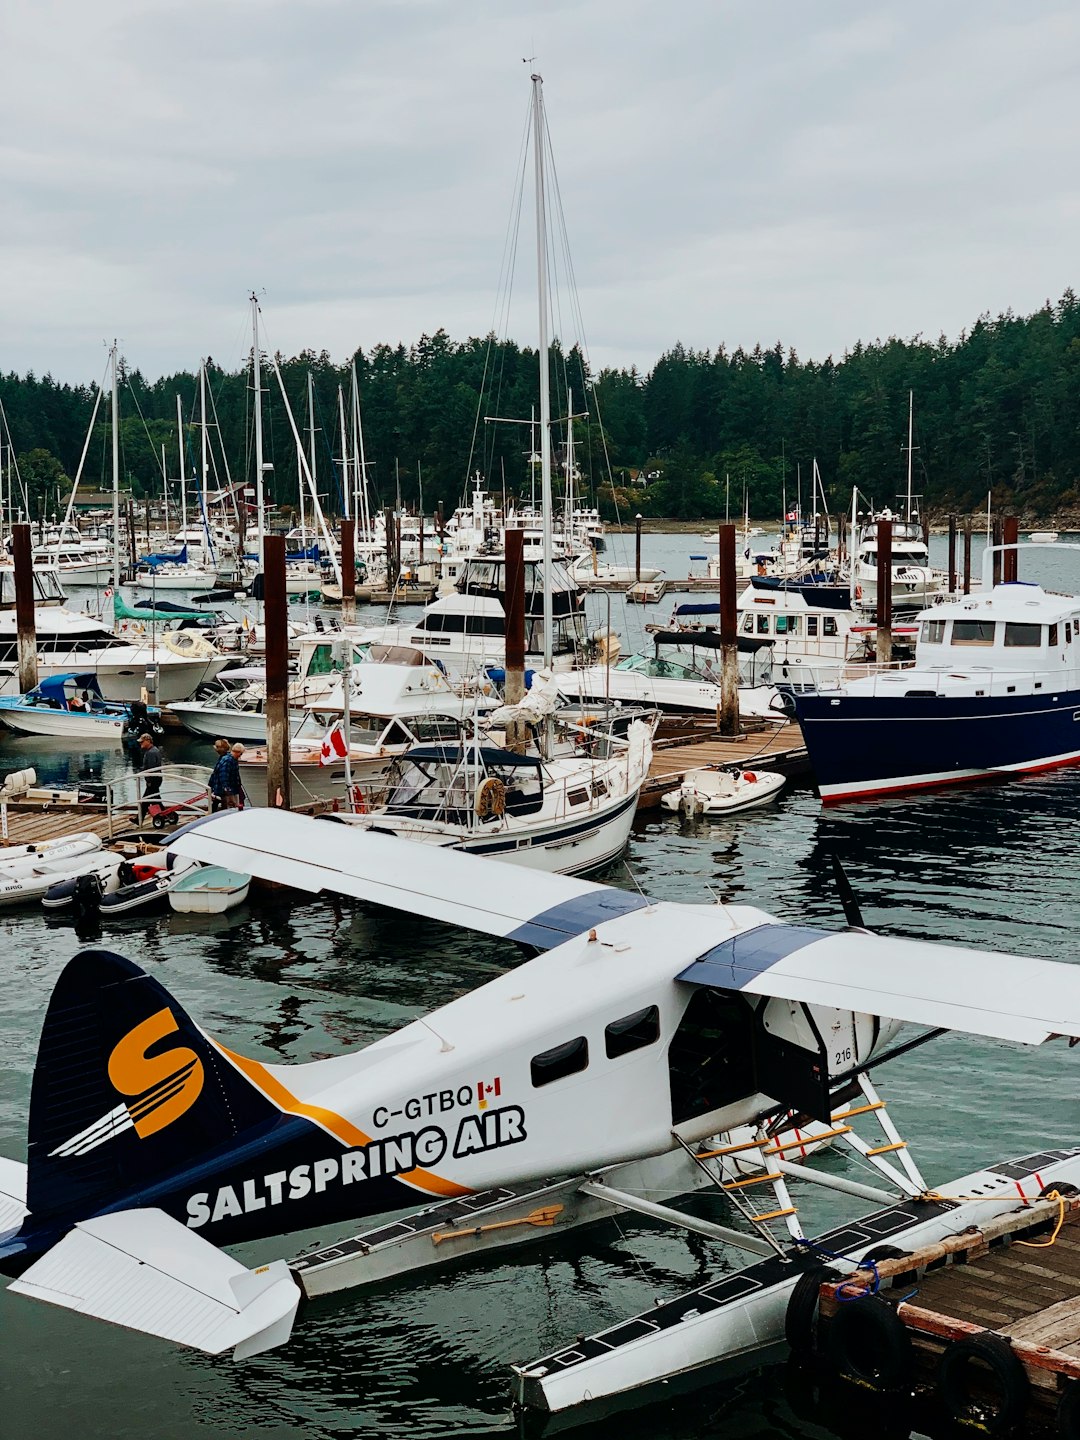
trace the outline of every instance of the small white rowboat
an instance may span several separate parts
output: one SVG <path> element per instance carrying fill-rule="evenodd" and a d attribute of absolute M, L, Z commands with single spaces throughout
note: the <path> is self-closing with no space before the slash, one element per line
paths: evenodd
<path fill-rule="evenodd" d="M 711 766 L 687 771 L 681 785 L 663 796 L 661 802 L 664 807 L 691 816 L 728 814 L 764 805 L 776 799 L 784 786 L 785 777 L 774 772 L 746 770 L 740 771 Z"/>
<path fill-rule="evenodd" d="M 246 899 L 252 878 L 218 866 L 202 866 L 182 875 L 169 889 L 169 901 L 173 910 L 182 913 L 207 914 L 221 914 L 236 907 Z"/>

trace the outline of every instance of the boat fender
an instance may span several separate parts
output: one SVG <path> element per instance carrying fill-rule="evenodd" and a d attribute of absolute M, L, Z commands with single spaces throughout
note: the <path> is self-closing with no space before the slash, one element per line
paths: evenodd
<path fill-rule="evenodd" d="M 1030 1385 L 1022 1363 L 1004 1338 L 990 1331 L 958 1340 L 947 1347 L 940 1360 L 937 1373 L 937 1393 L 950 1417 L 959 1424 L 977 1424 L 984 1434 L 1005 1435 L 1013 1431 L 1023 1419 L 1028 1405 Z"/>
<path fill-rule="evenodd" d="M 478 785 L 475 795 L 475 812 L 480 820 L 491 818 L 500 817 L 505 813 L 506 799 L 506 786 L 497 777 L 489 776 Z"/>
<path fill-rule="evenodd" d="M 834 1271 L 829 1267 L 819 1264 L 806 1271 L 799 1279 L 790 1294 L 785 1314 L 785 1337 L 793 1354 L 800 1357 L 810 1355 L 814 1349 L 820 1287 L 825 1282 L 836 1277 Z"/>
<path fill-rule="evenodd" d="M 855 591 L 855 600 L 862 600 L 862 587 L 856 584 Z"/>
<path fill-rule="evenodd" d="M 366 799 L 361 786 L 355 785 L 353 788 L 352 796 L 353 812 L 359 814 L 367 814 L 367 808 Z"/>
<path fill-rule="evenodd" d="M 825 1338 L 826 1353 L 837 1375 L 841 1378 L 864 1389 L 882 1393 L 891 1393 L 908 1389 L 913 1371 L 913 1355 L 910 1335 L 891 1304 L 880 1295 L 870 1295 L 839 1307 L 828 1327 Z"/>
<path fill-rule="evenodd" d="M 749 771 L 744 771 L 741 778 L 745 782 L 753 784 L 757 783 L 758 777 L 755 772 Z"/>

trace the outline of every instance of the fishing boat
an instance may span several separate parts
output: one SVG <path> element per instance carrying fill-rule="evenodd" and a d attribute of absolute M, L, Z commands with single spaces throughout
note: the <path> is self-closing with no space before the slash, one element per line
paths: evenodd
<path fill-rule="evenodd" d="M 1080 763 L 1080 740 L 1076 718 L 1080 711 L 1080 596 L 1053 594 L 1034 584 L 1004 583 L 992 587 L 987 573 L 980 593 L 922 611 L 914 666 L 796 695 L 796 708 L 822 798 L 826 802 L 899 793 L 983 778 L 999 778 Z"/>
<path fill-rule="evenodd" d="M 130 718 L 129 706 L 122 702 L 107 701 L 103 696 L 95 673 L 71 673 L 47 677 L 25 695 L 0 697 L 0 723 L 23 734 L 95 740 L 99 744 L 123 746 L 125 724 Z M 160 711 L 148 706 L 148 714 L 153 721 L 160 722 Z"/>
<path fill-rule="evenodd" d="M 179 876 L 168 892 L 169 905 L 178 913 L 207 915 L 224 913 L 235 908 L 247 898 L 252 878 L 219 866 L 198 866 Z"/>
<path fill-rule="evenodd" d="M 725 815 L 760 807 L 777 799 L 785 784 L 785 777 L 772 771 L 742 770 L 738 767 L 713 765 L 687 771 L 678 787 L 662 796 L 661 803 L 665 808 L 679 812 L 688 817 Z"/>

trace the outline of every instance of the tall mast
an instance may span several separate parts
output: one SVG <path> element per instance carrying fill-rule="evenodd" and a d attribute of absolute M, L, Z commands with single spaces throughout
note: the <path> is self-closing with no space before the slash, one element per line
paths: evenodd
<path fill-rule="evenodd" d="M 356 469 L 356 501 L 355 508 L 364 532 L 369 534 L 371 527 L 370 508 L 367 491 L 366 471 L 367 467 L 364 443 L 358 381 L 355 358 L 352 364 L 352 405 L 355 431 L 354 458 Z"/>
<path fill-rule="evenodd" d="M 118 591 L 120 570 L 119 551 L 120 542 L 119 529 L 119 440 L 117 343 L 115 339 L 111 351 L 112 379 L 111 413 L 112 425 L 112 531 L 113 551 L 112 584 L 114 592 Z"/>
<path fill-rule="evenodd" d="M 201 361 L 199 383 L 200 388 L 201 440 L 201 500 L 200 509 L 207 552 L 213 557 L 214 553 L 210 534 L 207 493 L 208 473 L 208 426 L 206 402 L 206 380 L 205 361 Z"/>
<path fill-rule="evenodd" d="M 349 513 L 349 505 L 348 494 L 353 483 L 352 468 L 349 457 L 348 440 L 342 387 L 339 383 L 338 390 L 338 403 L 342 458 L 341 479 L 341 489 L 343 495 L 346 517 Z"/>
<path fill-rule="evenodd" d="M 185 532 L 187 527 L 186 484 L 186 460 L 184 438 L 181 395 L 177 392 L 176 399 L 177 425 L 181 510 L 181 533 Z"/>
<path fill-rule="evenodd" d="M 542 77 L 534 73 L 531 78 L 533 88 L 532 105 L 536 207 L 536 236 L 539 322 L 538 333 L 540 396 L 540 420 L 541 488 L 544 584 L 543 637 L 543 665 L 551 669 L 553 654 L 552 540 L 552 496 L 549 369 L 547 244 L 544 174 L 544 139 Z"/>
<path fill-rule="evenodd" d="M 307 376 L 308 388 L 309 430 L 309 453 L 311 474 L 314 480 L 316 472 L 316 451 L 313 379 L 310 369 Z M 300 505 L 301 527 L 302 533 L 305 525 L 304 504 L 304 487 L 302 474 L 298 474 Z M 350 517 L 346 486 L 345 493 L 345 519 Z M 306 549 L 306 535 L 303 535 L 304 549 Z"/>
<path fill-rule="evenodd" d="M 261 398 L 261 356 L 258 331 L 258 304 L 256 294 L 251 294 L 253 338 L 254 431 L 255 437 L 257 524 L 257 560 L 259 571 L 263 569 L 265 528 L 264 475 L 263 467 L 264 461 Z"/>
<path fill-rule="evenodd" d="M 907 459 L 907 491 L 905 520 L 910 523 L 912 511 L 913 432 L 913 390 L 909 390 L 909 413 Z"/>

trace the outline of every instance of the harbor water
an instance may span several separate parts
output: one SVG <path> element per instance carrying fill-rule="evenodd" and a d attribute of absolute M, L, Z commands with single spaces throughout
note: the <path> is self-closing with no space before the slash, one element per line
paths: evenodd
<path fill-rule="evenodd" d="M 703 1238 L 629 1218 L 518 1251 L 511 1259 L 315 1301 L 303 1308 L 290 1344 L 238 1366 L 0 1293 L 0 1437 L 195 1440 L 232 1436 L 253 1440 L 516 1435 L 508 1403 L 508 1365 L 542 1355 L 566 1339 L 603 1327 L 738 1264 L 737 1258 Z M 871 929 L 1080 964 L 1080 771 L 823 810 L 811 788 L 795 789 L 769 808 L 722 820 L 687 822 L 660 810 L 638 816 L 626 858 L 598 878 L 670 901 L 751 903 L 787 920 L 838 927 L 844 923 L 828 857 L 840 853 Z M 260 893 L 228 916 L 120 917 L 96 943 L 129 957 L 161 979 L 203 1027 L 241 1053 L 282 1064 L 335 1055 L 372 1041 L 521 961 L 513 945 L 327 897 L 295 903 Z M 931 1186 L 994 1159 L 1080 1142 L 1080 1054 L 1057 1042 L 1037 1050 L 949 1035 L 884 1067 L 875 1079 Z M 29 908 L 0 912 L 0 1154 L 25 1160 L 25 1125 L 38 1033 L 53 981 L 83 940 Z M 667 1439 L 823 1435 L 820 1423 L 797 1418 L 784 1396 L 783 1371 L 773 1366 L 586 1424 L 579 1434 Z M 47 784 L 115 770 L 119 755 L 70 755 L 53 742 L 0 739 L 0 772 L 34 763 Z M 1021 576 L 1080 592 L 1080 551 L 1021 556 Z M 645 554 L 683 575 L 693 536 L 647 536 Z M 815 1190 L 803 1213 L 810 1233 L 862 1206 Z M 247 1247 L 240 1259 L 270 1259 L 340 1235 L 340 1228 Z M 627 649 L 640 639 L 641 613 L 621 614 L 611 618 Z M 169 741 L 170 758 L 211 763 L 210 747 Z M 731 1221 L 724 1199 L 697 1198 L 701 1213 Z M 633 537 L 612 538 L 614 559 L 633 548 Z M 607 597 L 591 597 L 590 607 L 603 620 Z M 844 1156 L 826 1162 L 857 1179 Z M 671 597 L 645 617 L 666 619 Z"/>

